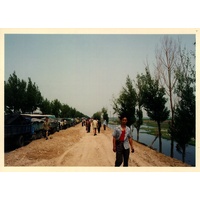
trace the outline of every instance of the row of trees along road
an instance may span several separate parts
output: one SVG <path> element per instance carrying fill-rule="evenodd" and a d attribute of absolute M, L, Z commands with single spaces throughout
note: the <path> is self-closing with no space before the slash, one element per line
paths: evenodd
<path fill-rule="evenodd" d="M 69 117 L 73 118 L 80 117 L 87 117 L 82 113 L 80 112 L 66 104 L 63 104 L 57 99 L 50 101 L 46 98 L 43 97 L 37 85 L 31 81 L 31 78 L 28 78 L 28 84 L 25 80 L 21 80 L 17 77 L 16 72 L 13 72 L 10 76 L 7 81 L 4 82 L 5 98 L 5 102 L 4 107 L 5 113 L 19 112 L 26 113 L 32 113 L 38 107 L 39 107 L 43 114 L 52 114 L 56 116 L 57 117 Z"/>
<path fill-rule="evenodd" d="M 180 42 L 173 40 L 169 37 L 163 37 L 160 47 L 156 51 L 155 56 L 156 60 L 154 76 L 151 75 L 148 62 L 145 63 L 145 73 L 138 74 L 135 80 L 132 81 L 128 75 L 127 77 L 125 87 L 122 88 L 118 98 L 113 97 L 113 108 L 115 113 L 119 115 L 126 114 L 129 122 L 128 126 L 133 125 L 137 130 L 137 141 L 139 141 L 139 132 L 140 128 L 143 123 L 143 109 L 145 110 L 149 118 L 157 122 L 158 129 L 158 133 L 152 143 L 159 137 L 159 151 L 162 152 L 162 142 L 161 123 L 166 120 L 170 119 L 168 132 L 171 138 L 171 157 L 173 157 L 174 139 L 182 149 L 182 159 L 184 163 L 185 151 L 187 145 L 192 138 L 195 138 L 195 98 L 196 94 L 195 87 L 196 89 L 195 66 L 195 52 L 187 52 L 187 50 L 182 48 Z M 168 102 L 169 106 L 165 106 Z"/>

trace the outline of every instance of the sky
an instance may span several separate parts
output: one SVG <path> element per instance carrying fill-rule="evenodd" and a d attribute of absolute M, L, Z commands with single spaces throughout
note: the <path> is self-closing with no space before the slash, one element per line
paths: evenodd
<path fill-rule="evenodd" d="M 150 65 L 150 70 L 154 71 L 155 57 L 155 49 L 159 46 L 164 35 L 158 34 L 5 34 L 5 80 L 8 80 L 9 76 L 15 71 L 18 78 L 28 81 L 28 76 L 37 85 L 43 97 L 51 101 L 57 99 L 63 104 L 67 104 L 86 115 L 91 116 L 96 112 L 100 111 L 104 106 L 108 111 L 109 117 L 113 116 L 112 101 L 113 97 L 117 98 L 122 88 L 125 84 L 127 76 L 135 80 L 136 75 L 144 72 L 146 59 Z M 190 50 L 194 51 L 195 35 L 189 34 L 181 34 L 179 35 L 170 35 L 174 40 L 180 39 L 183 46 Z"/>

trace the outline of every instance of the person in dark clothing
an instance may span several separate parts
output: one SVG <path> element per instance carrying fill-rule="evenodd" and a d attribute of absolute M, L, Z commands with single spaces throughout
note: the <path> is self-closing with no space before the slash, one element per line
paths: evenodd
<path fill-rule="evenodd" d="M 104 130 L 106 130 L 107 122 L 105 119 L 103 123 Z"/>
<path fill-rule="evenodd" d="M 87 119 L 86 122 L 86 129 L 87 133 L 90 133 L 90 129 L 91 125 L 90 119 Z"/>
<path fill-rule="evenodd" d="M 98 120 L 98 126 L 97 130 L 98 128 L 98 133 L 100 133 L 101 124 L 101 120 Z"/>
<path fill-rule="evenodd" d="M 48 140 L 49 131 L 50 129 L 50 124 L 49 119 L 50 118 L 46 117 L 44 122 L 43 127 L 45 131 L 46 140 Z"/>

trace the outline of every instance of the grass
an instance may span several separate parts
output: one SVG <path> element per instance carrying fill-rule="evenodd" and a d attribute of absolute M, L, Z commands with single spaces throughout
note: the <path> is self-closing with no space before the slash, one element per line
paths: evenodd
<path fill-rule="evenodd" d="M 141 130 L 144 130 L 145 132 L 145 133 L 149 134 L 154 135 L 158 134 L 158 130 L 157 123 L 154 121 L 148 119 L 144 119 L 143 121 L 143 125 L 145 125 L 145 127 L 141 127 L 140 132 L 144 132 Z M 164 121 L 166 122 L 161 123 L 161 128 L 162 138 L 169 140 L 171 139 L 170 136 L 169 132 L 168 134 L 169 120 Z M 192 139 L 189 143 L 189 144 L 194 146 L 195 144 L 195 139 Z"/>
<path fill-rule="evenodd" d="M 143 125 L 147 126 L 145 127 L 141 127 L 141 130 L 144 130 L 150 134 L 154 135 L 158 133 L 158 129 L 157 124 L 155 121 L 149 120 L 143 120 Z M 166 132 L 168 132 L 168 122 L 163 122 L 161 125 L 161 131 L 164 138 L 165 136 L 165 139 L 170 139 L 170 135 Z"/>

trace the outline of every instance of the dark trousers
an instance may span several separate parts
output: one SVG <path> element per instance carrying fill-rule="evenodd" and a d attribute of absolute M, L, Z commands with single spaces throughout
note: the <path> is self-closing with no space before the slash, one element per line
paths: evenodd
<path fill-rule="evenodd" d="M 87 131 L 89 134 L 90 130 L 90 126 L 87 127 Z"/>
<path fill-rule="evenodd" d="M 115 167 L 119 167 L 122 163 L 123 161 L 123 166 L 126 167 L 128 167 L 128 162 L 130 151 L 130 149 L 125 149 L 123 145 L 123 142 L 121 142 L 117 141 L 116 144 L 116 156 Z"/>

